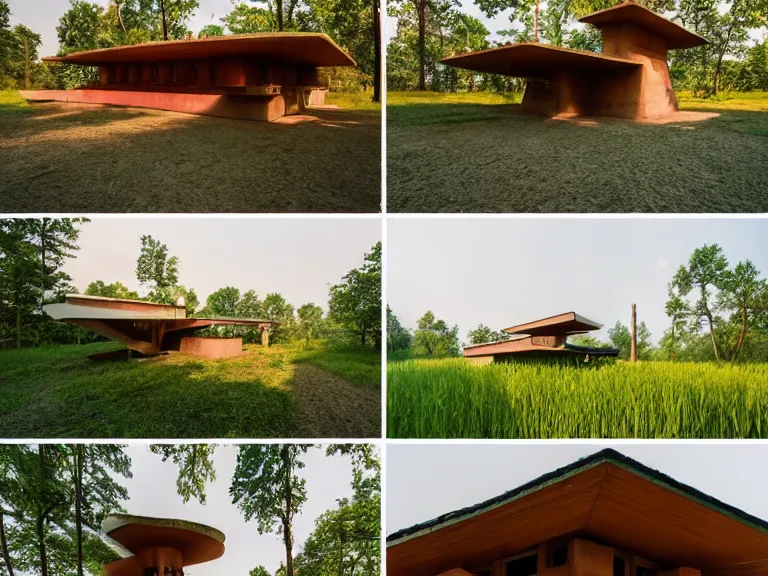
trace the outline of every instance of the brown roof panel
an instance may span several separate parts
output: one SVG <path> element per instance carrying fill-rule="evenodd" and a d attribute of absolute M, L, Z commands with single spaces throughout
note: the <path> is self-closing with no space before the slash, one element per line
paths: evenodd
<path fill-rule="evenodd" d="M 574 312 L 566 313 L 518 325 L 503 329 L 503 331 L 512 334 L 524 334 L 534 336 L 565 335 L 585 333 L 591 331 L 598 330 L 603 326 L 598 323 L 581 316 Z"/>
<path fill-rule="evenodd" d="M 675 49 L 696 47 L 707 43 L 706 39 L 640 5 L 633 2 L 625 2 L 616 6 L 595 12 L 582 17 L 579 21 L 594 25 L 599 28 L 606 25 L 617 23 L 631 23 L 651 31 L 664 38 L 668 49 Z"/>
<path fill-rule="evenodd" d="M 121 63 L 134 63 L 196 59 L 250 57 L 316 66 L 355 66 L 355 61 L 326 34 L 318 33 L 283 32 L 272 32 L 197 39 L 147 43 L 74 53 L 65 56 L 42 58 L 47 62 L 59 62 L 91 66 Z"/>
<path fill-rule="evenodd" d="M 503 74 L 503 75 L 546 79 L 552 72 L 577 69 L 600 70 L 632 69 L 641 65 L 637 62 L 582 50 L 578 50 L 538 43 L 516 43 L 505 46 L 446 57 L 440 62 L 456 67 L 483 72 Z"/>

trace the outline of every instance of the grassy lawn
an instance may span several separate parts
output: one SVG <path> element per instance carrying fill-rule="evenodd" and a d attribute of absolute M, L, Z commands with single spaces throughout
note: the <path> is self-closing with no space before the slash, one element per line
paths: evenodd
<path fill-rule="evenodd" d="M 95 362 L 86 358 L 90 354 L 120 349 L 114 342 L 80 346 L 61 346 L 0 352 L 0 437 L 191 438 L 379 437 L 381 428 L 380 371 L 373 371 L 374 355 L 362 354 L 357 366 L 353 353 L 324 352 L 321 348 L 301 353 L 295 348 L 275 346 L 266 349 L 255 345 L 247 346 L 244 356 L 223 360 L 208 360 L 175 353 L 154 358 Z"/>
<path fill-rule="evenodd" d="M 314 109 L 311 115 L 287 116 L 274 123 L 254 122 L 198 116 L 155 110 L 51 102 L 29 105 L 15 92 L 0 92 L 0 211 L 7 212 L 374 212 L 380 211 L 381 120 L 380 107 L 362 103 L 368 95 L 332 95 L 328 101 L 341 109 Z"/>
<path fill-rule="evenodd" d="M 623 362 L 595 368 L 519 363 L 474 365 L 463 359 L 394 361 L 388 364 L 387 391 L 388 436 L 399 438 L 764 438 L 768 437 L 768 364 L 744 365 L 693 363 L 647 362 L 635 364 Z"/>
<path fill-rule="evenodd" d="M 507 98 L 492 94 L 387 93 L 388 142 L 388 211 L 400 212 L 768 212 L 768 93 L 727 94 L 716 100 L 700 100 L 681 93 L 680 109 L 718 112 L 720 117 L 701 122 L 651 125 L 604 118 L 594 122 L 568 122 L 518 114 L 515 96 Z"/>
<path fill-rule="evenodd" d="M 335 106 L 347 110 L 356 110 L 381 111 L 381 103 L 376 103 L 372 102 L 373 91 L 369 90 L 365 92 L 356 93 L 328 92 L 326 96 L 325 104 L 329 106 Z"/>

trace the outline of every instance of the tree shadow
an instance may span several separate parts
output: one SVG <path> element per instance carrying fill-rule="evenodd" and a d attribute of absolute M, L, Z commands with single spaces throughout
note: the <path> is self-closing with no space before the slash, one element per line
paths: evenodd
<path fill-rule="evenodd" d="M 159 111 L 106 107 L 74 113 L 57 103 L 46 105 L 41 114 L 0 116 L 0 150 L 5 160 L 0 165 L 0 210 L 7 212 L 317 212 L 371 213 L 380 211 L 380 114 L 354 111 L 315 110 L 292 125 L 214 118 Z"/>

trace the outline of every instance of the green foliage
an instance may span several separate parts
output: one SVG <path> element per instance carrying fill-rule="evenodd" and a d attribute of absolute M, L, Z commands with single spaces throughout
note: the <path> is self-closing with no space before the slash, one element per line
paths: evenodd
<path fill-rule="evenodd" d="M 467 344 L 471 345 L 502 341 L 508 339 L 509 335 L 502 331 L 492 331 L 489 327 L 482 324 L 479 324 L 476 328 L 469 331 L 467 337 Z"/>
<path fill-rule="evenodd" d="M 624 359 L 628 359 L 631 351 L 631 334 L 629 328 L 617 320 L 615 326 L 608 330 L 610 341 L 613 347 L 619 349 L 619 358 Z M 637 327 L 637 356 L 639 360 L 645 360 L 650 359 L 651 347 L 652 347 L 651 334 L 645 323 L 642 320 Z"/>
<path fill-rule="evenodd" d="M 142 235 L 141 240 L 141 253 L 137 262 L 136 276 L 139 281 L 150 285 L 152 289 L 163 288 L 174 286 L 178 283 L 178 271 L 179 259 L 175 256 L 169 257 L 167 245 L 161 243 L 148 235 Z"/>
<path fill-rule="evenodd" d="M 268 570 L 264 567 L 264 566 L 260 565 L 256 567 L 249 571 L 249 576 L 272 576 Z"/>
<path fill-rule="evenodd" d="M 409 330 L 402 325 L 399 319 L 391 310 L 387 305 L 387 351 L 392 352 L 411 349 L 413 338 Z"/>
<path fill-rule="evenodd" d="M 458 326 L 449 327 L 443 319 L 437 319 L 431 311 L 427 311 L 417 322 L 417 327 L 413 339 L 413 349 L 416 356 L 432 357 L 459 356 Z"/>
<path fill-rule="evenodd" d="M 311 340 L 319 337 L 324 329 L 323 312 L 322 308 L 312 303 L 308 303 L 298 308 L 297 312 L 298 320 L 296 327 L 296 334 L 299 338 L 303 338 L 305 342 L 305 348 L 309 348 Z"/>
<path fill-rule="evenodd" d="M 588 370 L 562 365 L 504 363 L 476 366 L 462 359 L 396 362 L 388 365 L 388 428 L 390 437 L 405 438 L 763 438 L 768 435 L 768 373 L 764 365 L 650 362 L 624 363 Z"/>
<path fill-rule="evenodd" d="M 198 34 L 198 38 L 215 37 L 219 37 L 224 35 L 224 31 L 223 27 L 218 25 L 209 24 L 204 26 Z"/>
<path fill-rule="evenodd" d="M 118 281 L 107 285 L 103 280 L 97 280 L 89 284 L 85 292 L 86 295 L 100 296 L 102 297 L 124 299 L 138 299 L 138 295 L 137 292 L 129 290 L 125 285 Z"/>
<path fill-rule="evenodd" d="M 170 459 L 178 468 L 177 484 L 177 492 L 182 498 L 184 504 L 188 503 L 190 499 L 195 498 L 202 504 L 206 504 L 206 485 L 210 482 L 214 482 L 216 478 L 215 470 L 212 459 L 216 446 L 203 444 L 173 444 L 169 445 L 153 445 L 149 447 L 152 452 L 162 456 L 162 461 L 165 462 Z"/>
<path fill-rule="evenodd" d="M 348 331 L 358 337 L 362 347 L 372 345 L 377 350 L 381 350 L 381 241 L 372 247 L 371 252 L 365 254 L 363 266 L 348 272 L 343 278 L 340 284 L 334 285 L 330 288 L 328 317 Z"/>

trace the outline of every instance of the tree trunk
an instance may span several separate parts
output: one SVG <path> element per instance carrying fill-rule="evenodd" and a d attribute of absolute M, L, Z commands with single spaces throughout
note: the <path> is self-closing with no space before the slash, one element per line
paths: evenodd
<path fill-rule="evenodd" d="M 637 361 L 637 334 L 636 311 L 636 305 L 632 303 L 631 326 L 630 331 L 631 339 L 630 354 L 629 359 L 632 363 Z"/>
<path fill-rule="evenodd" d="M 123 31 L 123 32 L 127 34 L 127 30 L 124 23 L 121 10 L 122 10 L 122 1 L 117 1 L 116 4 L 117 13 L 119 21 L 120 24 Z"/>
<path fill-rule="evenodd" d="M 31 88 L 30 73 L 30 62 L 29 53 L 28 38 L 24 34 L 24 41 L 25 63 L 25 87 L 27 90 Z"/>
<path fill-rule="evenodd" d="M 714 326 L 712 317 L 711 313 L 707 307 L 706 316 L 708 321 L 710 333 L 711 340 L 713 347 L 714 356 L 716 361 L 720 359 L 715 335 L 714 330 Z"/>
<path fill-rule="evenodd" d="M 373 102 L 381 102 L 381 28 L 380 5 L 379 0 L 373 0 L 373 12 L 374 54 Z"/>
<path fill-rule="evenodd" d="M 425 44 L 426 22 L 426 12 L 427 4 L 426 0 L 416 0 L 418 17 L 418 30 L 419 36 L 418 40 L 419 60 L 419 77 L 418 90 L 422 91 L 426 91 L 425 66 Z"/>
<path fill-rule="evenodd" d="M 2 510 L 0 510 L 0 546 L 2 549 L 2 554 L 5 565 L 8 572 L 9 576 L 15 576 L 13 566 L 12 560 L 10 556 L 7 540 L 4 528 L 4 515 Z"/>
<path fill-rule="evenodd" d="M 286 476 L 284 497 L 286 506 L 283 524 L 284 540 L 286 555 L 286 576 L 294 576 L 294 570 L 292 554 L 293 541 L 292 526 L 292 468 L 290 454 L 290 448 L 287 444 L 282 447 L 282 453 L 283 465 Z"/>
<path fill-rule="evenodd" d="M 361 346 L 365 348 L 366 342 L 366 336 L 367 328 L 368 327 L 365 326 L 361 327 Z"/>
<path fill-rule="evenodd" d="M 278 24 L 278 30 L 282 32 L 284 28 L 283 15 L 283 0 L 276 0 L 276 4 Z M 290 576 L 292 575 L 287 575 Z"/>
<path fill-rule="evenodd" d="M 168 30 L 166 16 L 165 5 L 164 0 L 160 0 L 160 4 L 162 17 L 162 21 L 163 37 L 166 42 L 169 38 L 168 37 Z"/>
<path fill-rule="evenodd" d="M 719 78 L 721 73 L 722 67 L 722 63 L 724 56 L 730 42 L 730 38 L 732 34 L 733 26 L 728 31 L 724 45 L 722 50 L 718 56 L 718 58 L 715 69 L 712 88 L 712 94 L 716 96 L 718 92 L 718 88 Z"/>
<path fill-rule="evenodd" d="M 744 341 L 747 328 L 747 315 L 746 300 L 742 305 L 742 324 L 739 336 L 736 347 L 733 354 L 732 361 L 735 362 L 738 357 Z"/>
<path fill-rule="evenodd" d="M 83 576 L 83 542 L 82 501 L 83 494 L 82 487 L 84 464 L 84 445 L 75 445 L 75 504 L 76 524 L 77 546 L 77 572 L 78 576 Z"/>
<path fill-rule="evenodd" d="M 45 299 L 46 279 L 46 227 L 48 223 L 48 219 L 44 217 L 41 221 L 40 239 L 41 253 L 41 281 L 40 287 L 41 291 L 40 300 L 40 311 L 42 313 Z"/>
<path fill-rule="evenodd" d="M 22 325 L 22 310 L 20 305 L 17 299 L 16 304 L 16 329 L 17 345 L 17 349 L 21 349 L 22 339 L 21 335 Z"/>
<path fill-rule="evenodd" d="M 38 547 L 40 560 L 41 576 L 48 576 L 47 549 L 46 551 L 44 524 L 45 522 L 45 515 L 43 505 L 40 503 L 37 508 L 36 529 L 38 540 Z M 40 474 L 43 482 L 48 480 L 46 472 L 45 454 L 43 445 L 38 445 L 38 453 L 40 470 Z"/>
<path fill-rule="evenodd" d="M 534 24 L 534 42 L 539 42 L 539 24 L 540 4 L 540 0 L 535 0 Z"/>

